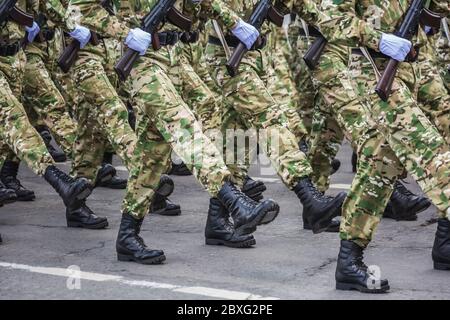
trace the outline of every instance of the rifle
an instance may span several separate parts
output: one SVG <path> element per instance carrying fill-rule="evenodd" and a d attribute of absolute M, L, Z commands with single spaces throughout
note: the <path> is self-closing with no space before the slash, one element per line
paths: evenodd
<path fill-rule="evenodd" d="M 424 6 L 425 0 L 413 0 L 413 1 L 407 12 L 405 17 L 400 26 L 399 30 L 394 34 L 405 39 L 410 40 L 416 32 L 420 21 L 423 19 L 429 18 L 429 10 L 424 11 Z M 383 101 L 387 101 L 391 92 L 393 83 L 399 66 L 399 61 L 394 59 L 390 59 L 377 85 L 375 90 L 378 95 Z M 428 25 L 433 27 L 434 23 L 431 18 Z"/>
<path fill-rule="evenodd" d="M 75 39 L 72 39 L 71 43 L 66 47 L 58 59 L 57 63 L 58 65 L 64 73 L 68 73 L 71 68 L 78 58 L 78 54 L 81 48 L 80 47 L 81 45 L 79 41 Z M 100 42 L 96 33 L 91 31 L 91 35 L 90 42 L 92 45 L 97 46 Z"/>
<path fill-rule="evenodd" d="M 318 36 L 303 57 L 303 59 L 310 70 L 314 70 L 319 62 L 328 41 L 322 36 Z"/>
<path fill-rule="evenodd" d="M 159 50 L 161 46 L 159 40 L 157 32 L 161 24 L 167 21 L 185 31 L 190 31 L 192 26 L 192 21 L 186 17 L 175 8 L 174 7 L 176 0 L 160 0 L 142 20 L 141 29 L 151 34 L 152 36 L 152 46 L 155 51 Z M 139 57 L 139 52 L 135 51 L 130 48 L 128 48 L 124 55 L 120 59 L 114 68 L 121 81 L 125 81 L 131 72 L 136 61 Z"/>
<path fill-rule="evenodd" d="M 78 58 L 78 54 L 80 50 L 80 44 L 78 40 L 72 39 L 71 43 L 66 47 L 58 59 L 57 63 L 64 73 L 70 72 L 69 71 Z M 111 2 L 108 0 L 104 0 L 100 2 L 102 6 L 109 14 L 114 15 L 114 11 Z M 90 43 L 95 46 L 99 45 L 100 42 L 97 33 L 91 31 Z"/>
<path fill-rule="evenodd" d="M 11 19 L 21 25 L 25 26 L 32 27 L 34 20 L 32 16 L 24 12 L 20 9 L 16 7 L 17 0 L 4 0 L 0 5 L 0 26 L 9 19 Z"/>
<path fill-rule="evenodd" d="M 283 25 L 284 16 L 279 13 L 273 6 L 271 0 L 261 0 L 255 7 L 248 21 L 249 24 L 253 25 L 256 29 L 260 30 L 263 24 L 267 19 L 279 27 Z M 240 64 L 244 56 L 248 51 L 246 45 L 240 42 L 233 52 L 232 56 L 231 56 L 226 65 L 227 70 L 230 76 L 232 77 L 236 76 Z"/>

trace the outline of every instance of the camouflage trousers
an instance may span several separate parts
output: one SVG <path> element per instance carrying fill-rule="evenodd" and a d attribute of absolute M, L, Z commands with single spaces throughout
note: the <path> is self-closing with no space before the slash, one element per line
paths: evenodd
<path fill-rule="evenodd" d="M 384 102 L 377 96 L 373 89 L 376 85 L 376 77 L 372 66 L 364 57 L 352 54 L 349 66 L 353 87 L 357 89 L 357 94 L 362 103 L 363 109 L 367 117 L 376 123 L 377 127 L 392 149 L 399 160 L 418 183 L 422 189 L 439 210 L 440 217 L 447 217 L 447 211 L 449 207 L 450 187 L 450 153 L 448 144 L 435 127 L 419 108 L 414 98 L 413 93 L 414 88 L 406 86 L 411 80 L 416 78 L 415 64 L 402 63 L 399 69 L 398 75 L 394 83 L 394 89 L 388 101 Z M 387 62 L 383 59 L 376 61 L 379 70 L 383 70 L 383 66 Z M 376 223 L 369 228 L 374 229 Z"/>
<path fill-rule="evenodd" d="M 128 169 L 132 168 L 132 159 L 136 141 L 136 137 L 128 122 L 128 112 L 117 93 L 115 87 L 111 84 L 103 66 L 101 59 L 93 56 L 77 62 L 73 69 L 73 79 L 81 96 L 81 102 L 76 106 L 75 117 L 78 124 L 76 141 L 74 147 L 74 156 L 72 170 L 74 176 L 82 176 L 94 182 L 101 163 L 106 142 L 109 141 Z"/>
<path fill-rule="evenodd" d="M 209 68 L 204 56 L 204 47 L 199 43 L 194 44 L 180 44 L 179 56 L 177 65 L 170 70 L 169 75 L 183 99 L 191 109 L 201 124 L 204 132 L 219 150 L 223 150 L 223 157 L 228 168 L 231 173 L 231 181 L 240 187 L 242 187 L 247 176 L 250 165 L 256 156 L 257 144 L 254 144 L 234 142 L 234 139 L 227 139 L 227 132 L 235 132 L 235 130 L 244 130 L 248 126 L 240 121 L 240 116 L 235 112 L 226 112 L 222 106 L 223 101 L 220 93 L 220 88 L 215 87 L 215 84 L 209 72 Z"/>
<path fill-rule="evenodd" d="M 65 101 L 52 79 L 42 58 L 37 55 L 29 54 L 27 57 L 27 62 L 25 70 L 24 83 L 24 104 L 31 121 L 35 123 L 40 120 L 49 128 L 56 140 L 67 156 L 71 157 L 73 145 L 75 141 L 76 131 L 76 124 L 72 119 L 66 109 Z"/>
<path fill-rule="evenodd" d="M 305 139 L 309 146 L 308 159 L 312 167 L 313 171 L 311 178 L 316 186 L 320 191 L 325 192 L 329 187 L 331 172 L 331 162 L 336 156 L 343 139 L 343 134 L 334 117 L 327 116 L 327 112 L 323 113 L 319 104 L 322 103 L 316 95 L 316 85 L 309 69 L 303 59 L 304 54 L 315 39 L 306 37 L 300 22 L 298 20 L 289 27 L 287 36 L 285 30 L 279 29 L 277 36 L 277 51 L 282 51 L 285 57 L 286 65 L 289 69 L 296 88 L 295 93 L 291 98 L 298 105 L 297 110 L 307 132 Z M 285 68 L 279 66 L 278 61 L 284 61 L 279 58 L 275 59 L 277 73 L 281 72 L 280 78 L 286 78 L 282 74 L 286 74 Z"/>
<path fill-rule="evenodd" d="M 183 73 L 170 72 L 171 67 L 175 67 L 174 57 L 178 48 L 174 47 L 164 47 L 158 53 L 160 61 L 147 57 L 141 57 L 135 66 L 130 77 L 131 81 L 130 90 L 130 102 L 146 117 L 153 120 L 142 124 L 143 128 L 147 127 L 143 132 L 150 130 L 158 133 L 161 153 L 171 148 L 183 161 L 206 190 L 214 197 L 218 194 L 224 183 L 231 178 L 231 173 L 227 168 L 222 158 L 221 153 L 204 133 L 201 125 L 180 94 L 176 87 L 184 87 Z M 138 144 L 144 146 L 147 139 L 146 135 L 140 136 L 138 133 Z M 167 157 L 171 155 L 168 151 Z"/>
<path fill-rule="evenodd" d="M 366 246 L 372 238 L 377 225 L 380 220 L 393 190 L 393 186 L 398 176 L 403 173 L 403 168 L 398 159 L 373 121 L 365 113 L 352 84 L 346 61 L 343 60 L 341 55 L 335 53 L 331 50 L 327 50 L 323 55 L 318 66 L 313 73 L 318 85 L 318 94 L 322 102 L 320 106 L 327 119 L 333 119 L 338 126 L 337 131 L 343 132 L 346 138 L 351 142 L 359 157 L 357 172 L 342 208 L 342 217 L 340 235 L 342 239 L 353 240 L 362 246 Z M 327 139 L 326 135 L 322 135 L 321 139 Z"/>
<path fill-rule="evenodd" d="M 448 92 L 442 77 L 440 75 L 437 58 L 435 55 L 435 39 L 430 37 L 425 47 L 421 48 L 419 59 L 420 77 L 418 82 L 419 82 L 418 98 L 419 106 L 425 114 L 433 123 L 450 146 L 450 95 Z"/>
<path fill-rule="evenodd" d="M 438 58 L 438 67 L 440 71 L 441 76 L 444 80 L 444 83 L 446 87 L 448 92 L 450 92 L 450 41 L 443 32 L 439 36 L 438 40 L 436 42 L 436 51 Z"/>
<path fill-rule="evenodd" d="M 206 48 L 206 57 L 210 71 L 215 83 L 214 88 L 220 88 L 217 94 L 223 96 L 223 107 L 226 112 L 235 112 L 250 129 L 258 130 L 259 141 L 261 148 L 267 155 L 281 179 L 289 188 L 293 188 L 301 177 L 310 176 L 311 168 L 305 154 L 299 150 L 297 138 L 290 132 L 288 119 L 283 106 L 276 102 L 258 73 L 258 61 L 264 61 L 265 52 L 257 51 L 249 52 L 240 67 L 238 75 L 233 78 L 229 76 L 225 67 L 226 57 L 221 46 L 208 44 Z"/>
<path fill-rule="evenodd" d="M 6 159 L 14 159 L 16 154 L 22 160 L 37 174 L 42 176 L 45 172 L 47 167 L 54 164 L 52 159 L 41 137 L 31 124 L 23 106 L 17 98 L 21 96 L 23 83 L 23 77 L 26 60 L 25 54 L 22 51 L 14 57 L 0 57 L 0 123 L 3 123 L 0 127 L 0 168 Z"/>
<path fill-rule="evenodd" d="M 300 116 L 299 112 L 301 103 L 299 99 L 300 95 L 295 85 L 289 63 L 285 55 L 284 51 L 288 45 L 283 33 L 282 35 L 277 29 L 269 35 L 268 45 L 263 49 L 263 53 L 258 57 L 257 62 L 258 72 L 260 77 L 265 83 L 268 90 L 271 94 L 274 100 L 278 102 L 281 108 L 283 108 L 285 114 L 288 118 L 288 124 L 290 131 L 296 136 L 298 143 L 307 137 L 308 132 Z"/>

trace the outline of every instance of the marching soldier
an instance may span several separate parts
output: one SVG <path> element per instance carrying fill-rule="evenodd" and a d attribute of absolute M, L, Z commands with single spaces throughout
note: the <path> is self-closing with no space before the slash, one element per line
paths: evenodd
<path fill-rule="evenodd" d="M 434 204 L 438 207 L 440 216 L 433 254 L 435 268 L 442 269 L 450 262 L 450 250 L 447 245 L 449 225 L 447 213 L 450 204 L 448 200 L 449 170 L 448 166 L 450 154 L 447 143 L 419 108 L 411 92 L 413 88 L 410 82 L 414 77 L 415 63 L 400 63 L 400 68 L 394 84 L 395 88 L 386 102 L 382 101 L 373 90 L 377 83 L 374 65 L 381 71 L 388 57 L 403 62 L 413 46 L 411 42 L 392 34 L 412 2 L 389 1 L 386 7 L 371 1 L 348 1 L 337 3 L 322 0 L 321 9 L 320 24 L 321 30 L 330 44 L 353 48 L 351 57 L 350 72 L 342 73 L 342 77 L 350 80 L 351 87 L 356 88 L 354 97 L 361 101 L 368 123 L 373 122 L 385 140 L 380 139 L 378 145 L 368 146 L 373 152 L 359 151 L 359 156 L 367 155 L 371 157 L 383 156 L 379 163 L 383 163 L 386 169 L 382 174 L 377 193 L 378 197 L 373 199 L 373 203 L 367 202 L 367 209 L 355 207 L 356 199 L 348 197 L 343 209 L 343 220 L 341 224 L 341 245 L 336 272 L 336 289 L 349 290 L 354 289 L 366 292 L 386 292 L 389 288 L 388 280 L 380 280 L 379 286 L 370 287 L 368 280 L 372 279 L 362 260 L 363 251 L 369 242 L 380 220 L 380 211 L 373 212 L 373 208 L 382 208 L 386 203 L 394 182 L 401 171 L 401 163 L 416 180 Z M 355 179 L 351 190 L 361 190 L 366 194 L 375 188 L 369 181 L 359 180 L 358 186 Z M 379 168 L 369 168 L 363 165 L 366 161 L 359 160 L 358 174 L 362 176 L 372 172 L 371 178 Z M 370 48 L 373 62 L 366 58 L 365 49 L 354 49 L 363 46 Z M 419 39 L 425 35 L 419 29 Z M 376 19 L 375 25 L 372 19 Z M 381 198 L 384 192 L 385 198 Z"/>
<path fill-rule="evenodd" d="M 24 71 L 25 69 L 26 57 L 22 47 L 25 41 L 32 43 L 39 32 L 39 27 L 35 21 L 31 26 L 22 26 L 8 18 L 6 22 L 2 21 L 0 32 L 2 43 L 0 50 L 0 122 L 4 125 L 0 126 L 0 135 L 2 139 L 0 157 L 1 166 L 7 156 L 14 153 L 22 160 L 37 174 L 43 177 L 55 190 L 61 197 L 66 207 L 77 207 L 91 192 L 90 184 L 84 179 L 73 179 L 55 166 L 54 162 L 47 150 L 43 141 L 37 132 L 31 125 L 27 117 L 23 106 L 15 96 L 21 97 L 22 92 Z M 25 2 L 20 2 L 21 7 L 25 9 Z M 25 31 L 28 31 L 25 39 Z"/>

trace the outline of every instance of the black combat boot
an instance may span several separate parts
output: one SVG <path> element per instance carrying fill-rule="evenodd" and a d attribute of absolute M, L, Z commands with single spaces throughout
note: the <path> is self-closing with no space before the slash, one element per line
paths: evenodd
<path fill-rule="evenodd" d="M 47 149 L 54 160 L 54 161 L 58 163 L 67 161 L 67 158 L 64 152 L 60 150 L 58 150 L 51 144 L 52 138 L 51 133 L 47 130 L 39 130 L 39 132 L 47 148 Z"/>
<path fill-rule="evenodd" d="M 219 199 L 215 198 L 211 198 L 209 207 L 207 220 L 205 228 L 205 243 L 208 245 L 222 245 L 233 248 L 249 248 L 257 243 L 251 234 L 244 235 L 240 235 L 236 233 L 233 225 L 230 220 L 230 215 Z"/>
<path fill-rule="evenodd" d="M 66 207 L 73 208 L 76 206 L 78 201 L 86 199 L 92 192 L 92 188 L 88 181 L 84 178 L 80 178 L 74 179 L 59 169 L 55 166 L 51 165 L 46 170 L 44 176 L 45 180 L 51 185 L 60 196 L 63 200 Z"/>
<path fill-rule="evenodd" d="M 431 202 L 426 197 L 420 196 L 414 194 L 405 187 L 401 182 L 397 181 L 395 184 L 393 193 L 382 217 L 394 219 L 398 221 L 413 221 L 417 220 L 417 214 L 425 210 L 431 206 Z"/>
<path fill-rule="evenodd" d="M 179 164 L 176 164 L 172 162 L 172 164 L 170 172 L 168 173 L 169 175 L 184 176 L 188 176 L 192 175 L 191 171 L 188 168 L 183 162 Z"/>
<path fill-rule="evenodd" d="M 153 199 L 151 207 L 149 212 L 152 214 L 158 214 L 166 216 L 176 216 L 181 215 L 181 206 L 173 203 L 167 198 L 173 193 L 174 189 L 174 184 L 172 179 L 167 175 L 161 175 L 160 182 L 158 188 L 155 192 L 155 195 Z"/>
<path fill-rule="evenodd" d="M 4 184 L 0 181 L 0 206 L 2 206 L 5 204 L 12 203 L 16 201 L 17 200 L 17 196 L 14 190 L 6 188 Z"/>
<path fill-rule="evenodd" d="M 100 217 L 96 216 L 90 208 L 86 205 L 85 200 L 81 200 L 76 202 L 71 206 L 66 208 L 66 214 L 67 226 L 73 228 L 98 229 L 105 229 L 108 225 L 108 221 L 106 217 Z"/>
<path fill-rule="evenodd" d="M 148 249 L 144 241 L 139 235 L 143 219 L 137 219 L 126 213 L 125 212 L 122 216 L 121 222 L 116 243 L 116 249 L 119 262 L 120 261 L 134 261 L 143 264 L 161 264 L 166 258 L 163 251 Z"/>
<path fill-rule="evenodd" d="M 20 163 L 12 161 L 6 160 L 0 172 L 0 177 L 1 181 L 7 189 L 13 189 L 17 196 L 17 201 L 32 201 L 35 199 L 35 195 L 34 191 L 26 189 L 17 178 L 18 171 Z"/>
<path fill-rule="evenodd" d="M 113 153 L 105 152 L 104 155 L 102 166 L 97 175 L 96 186 L 113 189 L 126 189 L 127 185 L 127 180 L 118 177 L 116 169 L 112 165 Z"/>
<path fill-rule="evenodd" d="M 324 232 L 335 233 L 339 232 L 340 226 L 340 221 L 337 216 L 336 218 L 331 220 L 330 223 L 324 231 Z M 308 230 L 312 230 L 312 228 L 310 224 L 306 220 L 303 215 L 303 229 Z"/>
<path fill-rule="evenodd" d="M 303 206 L 303 220 L 307 222 L 307 226 L 311 227 L 313 233 L 319 233 L 325 231 L 331 223 L 331 220 L 335 217 L 341 215 L 342 205 L 345 199 L 346 195 L 344 192 L 340 193 L 334 198 L 324 195 L 319 191 L 315 187 L 309 178 L 302 178 L 293 189 Z"/>
<path fill-rule="evenodd" d="M 352 165 L 352 172 L 355 173 L 357 172 L 357 153 L 355 152 L 353 152 L 351 161 Z"/>
<path fill-rule="evenodd" d="M 236 232 L 240 235 L 253 233 L 258 225 L 267 224 L 273 221 L 277 216 L 279 212 L 279 205 L 272 200 L 266 200 L 263 202 L 259 203 L 251 199 L 238 189 L 230 182 L 226 182 L 219 192 L 217 197 L 231 214 Z"/>
<path fill-rule="evenodd" d="M 389 290 L 390 288 L 387 280 L 375 279 L 369 272 L 368 268 L 363 261 L 363 248 L 356 244 L 355 242 L 347 240 L 341 240 L 340 252 L 339 252 L 335 276 L 336 282 L 336 290 L 357 290 L 366 293 L 383 293 Z"/>
<path fill-rule="evenodd" d="M 340 160 L 339 160 L 335 158 L 331 162 L 331 175 L 335 174 L 339 169 L 341 165 L 341 164 Z"/>
<path fill-rule="evenodd" d="M 445 218 L 439 218 L 438 221 L 437 232 L 436 230 L 434 245 L 432 251 L 432 257 L 434 265 L 434 269 L 441 270 L 450 270 L 450 221 Z"/>
<path fill-rule="evenodd" d="M 258 180 L 253 180 L 250 176 L 246 176 L 242 190 L 242 192 L 255 201 L 259 201 L 263 199 L 263 192 L 267 190 L 267 189 L 263 182 Z"/>

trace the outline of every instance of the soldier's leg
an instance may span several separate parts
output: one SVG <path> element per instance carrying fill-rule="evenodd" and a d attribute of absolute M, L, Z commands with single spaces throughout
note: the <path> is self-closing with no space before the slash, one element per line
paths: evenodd
<path fill-rule="evenodd" d="M 171 69 L 169 72 L 170 79 L 181 96 L 186 103 L 191 109 L 202 126 L 203 131 L 219 150 L 226 147 L 223 142 L 224 141 L 222 136 L 224 120 L 222 115 L 223 109 L 221 105 L 221 96 L 213 92 L 206 84 L 213 82 L 207 71 L 207 66 L 197 66 L 197 70 L 202 68 L 207 72 L 203 72 L 201 78 L 197 73 L 191 64 L 187 59 L 188 55 L 186 53 L 179 56 L 177 66 Z M 226 165 L 232 173 L 232 181 L 242 189 L 247 176 L 249 156 L 247 152 L 245 163 L 241 158 L 239 163 L 226 161 Z M 227 121 L 231 122 L 230 117 Z M 248 151 L 248 149 L 242 152 Z"/>
<path fill-rule="evenodd" d="M 87 197 L 91 191 L 86 180 L 74 180 L 56 167 L 42 139 L 37 132 L 31 125 L 26 115 L 24 108 L 13 94 L 5 77 L 1 72 L 0 77 L 0 121 L 3 125 L 0 130 L 0 135 L 4 141 L 36 174 L 43 176 L 50 185 L 56 190 L 63 200 L 66 206 L 70 206 Z"/>
<path fill-rule="evenodd" d="M 417 105 L 409 89 L 401 79 L 402 73 L 407 80 L 414 76 L 412 72 L 412 64 L 402 64 L 400 74 L 395 83 L 396 88 L 393 92 L 387 103 L 380 100 L 376 94 L 369 89 L 376 85 L 376 78 L 370 63 L 360 56 L 353 55 L 350 67 L 353 81 L 358 90 L 358 95 L 362 101 L 367 116 L 372 118 L 377 124 L 378 128 L 408 172 L 412 175 L 439 210 L 442 217 L 447 217 L 446 211 L 449 207 L 450 190 L 448 186 L 450 182 L 449 178 L 450 170 L 448 166 L 450 159 L 449 147 L 447 143 L 423 113 Z"/>
<path fill-rule="evenodd" d="M 45 64 L 39 56 L 35 55 L 29 55 L 25 71 L 24 82 L 24 106 L 28 109 L 33 110 L 34 112 L 50 130 L 58 143 L 63 149 L 67 156 L 71 157 L 72 148 L 75 138 L 76 125 L 66 110 L 65 102 L 62 96 L 59 92 L 46 68 Z"/>
<path fill-rule="evenodd" d="M 244 120 L 251 124 L 253 128 L 259 130 L 260 145 L 270 160 L 273 167 L 286 186 L 295 192 L 304 206 L 304 212 L 311 224 L 314 232 L 324 231 L 333 216 L 340 213 L 340 205 L 346 194 L 339 194 L 334 200 L 325 197 L 311 184 L 310 177 L 312 170 L 305 154 L 299 150 L 296 137 L 288 130 L 288 120 L 283 110 L 274 100 L 256 71 L 253 64 L 256 52 L 249 53 L 248 58 L 244 60 L 240 67 L 239 72 L 234 78 L 229 76 L 225 67 L 226 59 L 221 47 L 210 44 L 207 52 L 211 73 L 217 84 L 224 92 L 224 102 L 226 108 L 234 108 Z M 323 210 L 325 205 L 327 209 Z"/>
<path fill-rule="evenodd" d="M 194 115 L 181 98 L 167 74 L 158 66 L 142 59 L 141 63 L 137 63 L 133 71 L 132 77 L 133 87 L 132 93 L 133 103 L 147 115 L 153 119 L 156 127 L 166 141 L 185 163 L 203 186 L 207 189 L 212 197 L 218 197 L 221 201 L 231 212 L 238 232 L 249 233 L 253 232 L 258 224 L 271 222 L 276 216 L 279 210 L 277 205 L 272 201 L 266 201 L 261 204 L 252 203 L 250 199 L 239 192 L 235 193 L 236 187 L 229 182 L 230 174 L 218 150 L 204 134 L 200 125 L 196 120 Z M 241 206 L 246 198 L 249 202 L 246 209 Z M 233 203 L 229 201 L 233 198 Z M 233 197 L 230 192 L 234 193 Z"/>
<path fill-rule="evenodd" d="M 444 32 L 442 32 L 439 37 L 436 43 L 436 53 L 438 57 L 438 67 L 440 71 L 441 76 L 443 79 L 448 92 L 450 92 L 450 39 L 446 36 Z"/>
<path fill-rule="evenodd" d="M 76 138 L 73 149 L 73 157 L 71 175 L 77 177 L 84 177 L 93 185 L 95 185 L 98 171 L 99 171 L 107 142 L 102 132 L 99 128 L 98 124 L 92 111 L 92 106 L 85 102 L 83 102 L 78 105 L 74 111 L 74 116 L 78 124 Z"/>
<path fill-rule="evenodd" d="M 160 177 L 167 172 L 171 153 L 171 147 L 162 137 L 154 126 L 153 121 L 148 115 L 138 111 L 136 115 L 136 128 L 137 142 L 135 151 L 135 158 L 136 164 L 129 173 L 129 181 L 123 204 L 122 211 L 131 215 L 137 219 L 143 219 L 151 207 L 155 196 L 155 192 L 160 182 Z"/>
<path fill-rule="evenodd" d="M 136 141 L 136 137 L 128 121 L 128 112 L 126 107 L 121 100 L 115 89 L 111 84 L 100 61 L 96 59 L 89 59 L 89 60 L 74 67 L 74 80 L 78 85 L 78 89 L 84 102 L 90 105 L 90 113 L 97 122 L 103 135 L 111 144 L 129 171 L 132 167 L 131 159 L 133 154 Z M 100 163 L 103 156 L 103 152 L 100 157 Z"/>
<path fill-rule="evenodd" d="M 16 190 L 11 189 L 4 185 L 2 181 L 0 179 L 0 207 L 4 205 L 5 204 L 14 202 L 18 200 L 18 197 L 15 191 Z M 7 144 L 3 142 L 0 142 L 0 167 L 4 167 L 3 166 L 5 162 L 8 157 L 15 156 L 14 154 Z"/>
<path fill-rule="evenodd" d="M 450 96 L 440 75 L 437 65 L 437 60 L 435 56 L 435 40 L 430 38 L 425 47 L 421 49 L 419 57 L 419 64 L 420 72 L 418 98 L 419 106 L 422 110 L 437 128 L 450 146 Z"/>
<path fill-rule="evenodd" d="M 335 158 L 343 141 L 344 135 L 336 119 L 328 107 L 326 107 L 324 102 L 318 101 L 314 112 L 312 129 L 309 141 L 310 149 L 309 147 L 308 158 L 313 169 L 313 173 L 312 178 L 317 187 L 320 191 L 325 192 L 329 187 L 331 174 L 333 173 L 332 162 Z"/>

